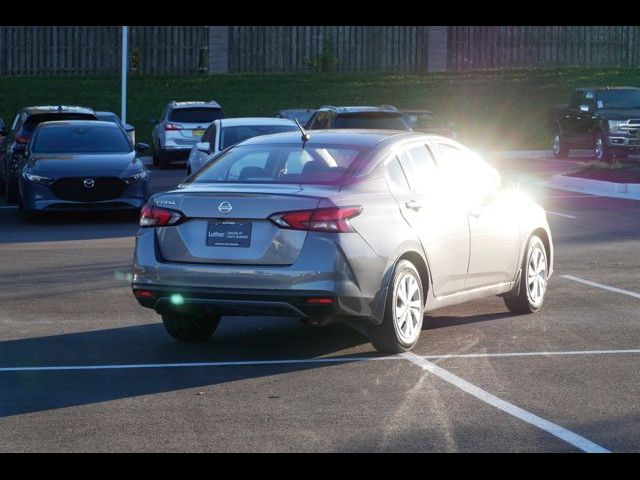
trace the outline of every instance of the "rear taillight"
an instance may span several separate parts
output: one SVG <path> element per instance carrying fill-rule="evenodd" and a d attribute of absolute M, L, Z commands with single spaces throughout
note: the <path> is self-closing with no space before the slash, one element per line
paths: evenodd
<path fill-rule="evenodd" d="M 306 210 L 286 212 L 279 213 L 271 216 L 270 220 L 280 227 L 290 229 L 298 230 L 330 232 L 341 233 L 352 232 L 353 230 L 348 220 L 362 213 L 362 207 L 358 206 L 350 206 L 348 207 L 341 207 L 321 208 L 313 210 Z"/>
<path fill-rule="evenodd" d="M 183 213 L 173 210 L 164 209 L 159 207 L 146 205 L 141 209 L 140 220 L 140 227 L 155 227 L 176 225 L 184 219 Z"/>
<path fill-rule="evenodd" d="M 165 131 L 183 130 L 183 127 L 179 125 L 170 123 L 167 123 L 165 126 Z"/>
<path fill-rule="evenodd" d="M 26 144 L 28 143 L 30 138 L 29 137 L 21 136 L 16 136 L 15 139 L 16 143 L 25 145 Z"/>

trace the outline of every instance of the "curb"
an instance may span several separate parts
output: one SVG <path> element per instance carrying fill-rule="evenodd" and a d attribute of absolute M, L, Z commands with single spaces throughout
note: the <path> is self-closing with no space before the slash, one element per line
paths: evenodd
<path fill-rule="evenodd" d="M 640 184 L 636 183 L 629 183 L 625 184 L 598 180 L 575 177 L 570 177 L 560 174 L 552 175 L 549 185 L 573 191 L 582 192 L 595 195 L 604 196 L 608 196 L 616 198 L 624 198 L 640 200 Z"/>

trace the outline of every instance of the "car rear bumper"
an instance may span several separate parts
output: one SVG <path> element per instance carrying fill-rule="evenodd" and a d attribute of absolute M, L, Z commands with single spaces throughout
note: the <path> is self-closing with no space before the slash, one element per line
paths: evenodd
<path fill-rule="evenodd" d="M 340 306 L 340 300 L 333 292 L 321 291 L 263 290 L 243 289 L 216 289 L 192 287 L 148 286 L 133 284 L 132 288 L 139 304 L 144 307 L 153 309 L 159 313 L 164 313 L 172 311 L 206 312 L 224 315 L 246 315 L 289 316 L 301 318 L 325 319 L 348 314 Z M 150 296 L 140 297 L 141 292 Z"/>
<path fill-rule="evenodd" d="M 152 227 L 139 230 L 136 240 L 132 285 L 134 290 L 147 290 L 152 294 L 148 299 L 136 297 L 141 305 L 160 312 L 164 309 L 184 306 L 239 315 L 272 315 L 316 318 L 325 316 L 372 317 L 379 322 L 383 313 L 386 291 L 382 285 L 384 275 L 390 263 L 372 253 L 367 256 L 368 245 L 356 234 L 336 246 L 329 238 L 330 234 L 309 235 L 301 252 L 293 264 L 278 266 L 168 262 L 162 259 Z M 332 299 L 330 303 L 318 304 L 308 303 L 311 298 Z"/>

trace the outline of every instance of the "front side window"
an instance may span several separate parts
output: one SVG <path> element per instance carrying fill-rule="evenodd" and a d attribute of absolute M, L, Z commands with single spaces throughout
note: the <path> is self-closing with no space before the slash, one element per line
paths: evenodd
<path fill-rule="evenodd" d="M 78 153 L 128 153 L 133 149 L 125 133 L 119 128 L 112 127 L 64 126 L 42 128 L 37 132 L 32 141 L 32 151 L 39 154 Z"/>

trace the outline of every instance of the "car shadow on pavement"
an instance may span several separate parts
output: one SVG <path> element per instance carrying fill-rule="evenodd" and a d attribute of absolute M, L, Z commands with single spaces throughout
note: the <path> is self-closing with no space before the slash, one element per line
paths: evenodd
<path fill-rule="evenodd" d="M 516 314 L 507 311 L 495 313 L 483 314 L 468 316 L 452 316 L 446 315 L 442 316 L 438 316 L 431 314 L 427 314 L 424 319 L 422 327 L 422 330 L 430 330 L 477 323 L 494 320 L 498 320 L 517 316 L 517 314 Z"/>
<path fill-rule="evenodd" d="M 307 326 L 294 319 L 281 318 L 269 319 L 267 324 L 261 317 L 239 317 L 223 320 L 216 335 L 206 342 L 197 344 L 188 344 L 175 341 L 167 335 L 160 323 L 0 342 L 0 368 L 38 366 L 135 365 L 206 362 L 263 361 L 318 358 L 328 356 L 357 359 L 362 356 L 376 356 L 366 337 L 344 325 L 332 325 L 320 328 Z M 170 368 L 144 368 L 77 370 L 0 371 L 0 417 L 101 402 L 205 386 L 326 367 L 343 362 L 331 363 L 267 364 L 234 366 L 228 365 Z"/>

